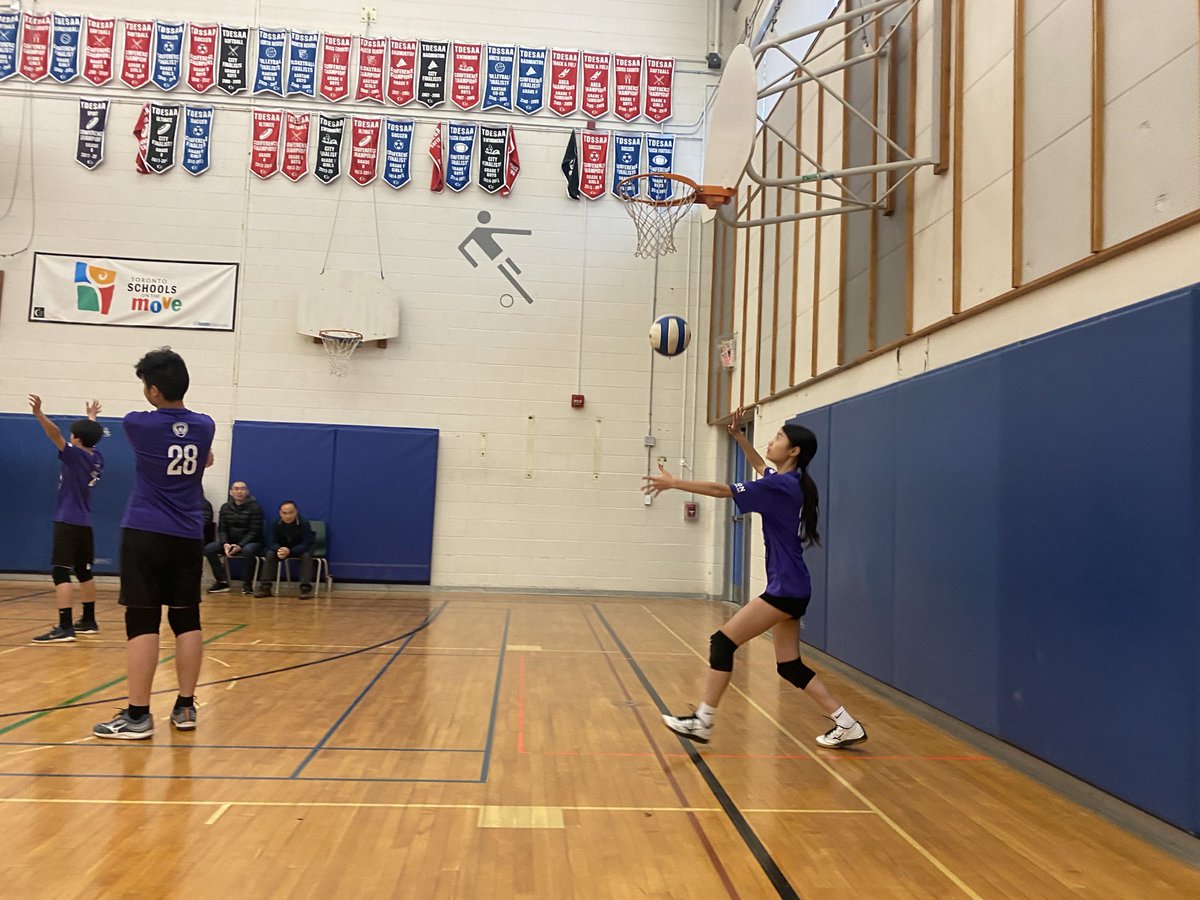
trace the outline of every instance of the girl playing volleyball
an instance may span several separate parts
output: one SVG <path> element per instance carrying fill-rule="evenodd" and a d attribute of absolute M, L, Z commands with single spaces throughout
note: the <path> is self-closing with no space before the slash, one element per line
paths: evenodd
<path fill-rule="evenodd" d="M 815 741 L 827 748 L 844 748 L 868 739 L 864 727 L 836 700 L 818 676 L 801 661 L 799 651 L 799 618 L 805 613 L 811 594 L 811 579 L 803 557 L 803 545 L 819 544 L 817 487 L 806 471 L 817 450 L 817 437 L 796 418 L 789 419 L 768 444 L 765 462 L 740 431 L 745 408 L 736 411 L 728 428 L 760 478 L 751 482 L 728 484 L 677 479 L 660 466 L 660 474 L 644 477 L 643 492 L 654 495 L 671 488 L 734 501 L 741 513 L 757 512 L 761 516 L 765 546 L 767 585 L 765 592 L 744 606 L 710 638 L 709 671 L 701 702 L 694 715 L 662 717 L 667 727 L 680 736 L 705 744 L 711 738 L 718 704 L 731 679 L 735 651 L 740 645 L 772 629 L 779 676 L 803 690 L 836 724 Z"/>

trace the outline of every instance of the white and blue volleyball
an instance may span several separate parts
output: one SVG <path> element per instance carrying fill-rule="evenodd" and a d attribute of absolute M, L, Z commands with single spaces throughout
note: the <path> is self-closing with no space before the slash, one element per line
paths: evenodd
<path fill-rule="evenodd" d="M 663 315 L 654 320 L 649 333 L 650 344 L 654 351 L 662 355 L 670 357 L 680 354 L 687 348 L 691 338 L 691 330 L 684 319 L 677 315 Z"/>

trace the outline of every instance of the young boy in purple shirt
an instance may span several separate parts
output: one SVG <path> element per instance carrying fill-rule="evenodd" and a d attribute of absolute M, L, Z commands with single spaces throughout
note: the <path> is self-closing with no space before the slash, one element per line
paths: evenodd
<path fill-rule="evenodd" d="M 120 602 L 125 608 L 129 694 L 129 705 L 109 721 L 97 724 L 92 731 L 96 737 L 130 740 L 146 739 L 153 735 L 153 720 L 149 712 L 150 693 L 158 659 L 162 607 L 167 607 L 167 619 L 176 638 L 176 669 L 179 692 L 170 719 L 177 731 L 195 730 L 197 719 L 193 696 L 201 666 L 203 643 L 199 613 L 204 518 L 201 482 L 204 469 L 213 464 L 211 446 L 216 426 L 209 416 L 186 409 L 183 400 L 191 381 L 183 358 L 167 347 L 147 353 L 134 368 L 153 412 L 130 412 L 123 419 L 124 432 L 136 454 L 134 486 L 122 520 Z"/>
<path fill-rule="evenodd" d="M 99 480 L 104 466 L 103 457 L 95 447 L 103 435 L 103 428 L 95 421 L 101 406 L 95 399 L 86 405 L 87 418 L 78 420 L 71 425 L 69 441 L 65 438 L 58 426 L 43 413 L 41 397 L 31 394 L 29 400 L 31 410 L 47 436 L 56 445 L 61 466 L 55 515 L 52 560 L 52 573 L 59 618 L 58 624 L 45 634 L 33 638 L 32 642 L 38 644 L 75 642 L 77 633 L 92 634 L 99 632 L 95 617 L 96 590 L 91 569 L 94 559 L 91 505 L 91 491 Z M 82 611 L 79 621 L 72 623 L 73 588 L 71 582 L 72 571 L 79 583 Z"/>

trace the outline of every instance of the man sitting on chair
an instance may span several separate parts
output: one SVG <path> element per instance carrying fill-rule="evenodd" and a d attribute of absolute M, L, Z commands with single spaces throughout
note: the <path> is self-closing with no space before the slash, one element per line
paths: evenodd
<path fill-rule="evenodd" d="M 263 549 L 264 537 L 263 533 L 264 517 L 262 508 L 251 495 L 247 483 L 235 480 L 229 490 L 229 500 L 219 509 L 216 540 L 204 547 L 215 581 L 206 591 L 211 594 L 229 592 L 222 558 L 243 558 L 242 594 L 253 594 L 253 582 L 255 571 L 255 559 Z"/>
<path fill-rule="evenodd" d="M 315 536 L 309 521 L 299 514 L 295 502 L 289 500 L 282 503 L 279 510 L 279 517 L 273 524 L 267 536 L 264 571 L 258 591 L 253 595 L 257 598 L 271 597 L 280 560 L 299 557 L 300 600 L 312 597 L 312 583 L 313 567 L 312 552 L 315 542 Z"/>

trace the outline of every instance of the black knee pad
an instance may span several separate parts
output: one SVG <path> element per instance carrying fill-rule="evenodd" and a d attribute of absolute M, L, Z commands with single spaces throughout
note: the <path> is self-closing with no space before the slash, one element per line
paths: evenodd
<path fill-rule="evenodd" d="M 199 607 L 195 606 L 177 608 L 168 608 L 168 621 L 173 632 L 176 636 L 201 629 Z"/>
<path fill-rule="evenodd" d="M 71 579 L 71 569 L 66 566 L 56 565 L 52 567 L 52 578 L 53 582 L 56 586 L 69 583 Z"/>
<path fill-rule="evenodd" d="M 717 671 L 729 672 L 733 670 L 734 653 L 739 646 L 719 629 L 710 636 L 710 653 L 709 660 L 710 668 Z"/>
<path fill-rule="evenodd" d="M 816 673 L 804 664 L 800 657 L 790 661 L 777 663 L 777 671 L 780 677 L 801 689 L 805 689 L 814 677 Z"/>
<path fill-rule="evenodd" d="M 161 619 L 161 607 L 125 607 L 125 619 L 127 639 L 131 639 L 146 634 L 159 634 Z"/>
<path fill-rule="evenodd" d="M 90 563 L 78 564 L 74 567 L 74 573 L 76 578 L 81 584 L 93 580 L 93 576 Z"/>

